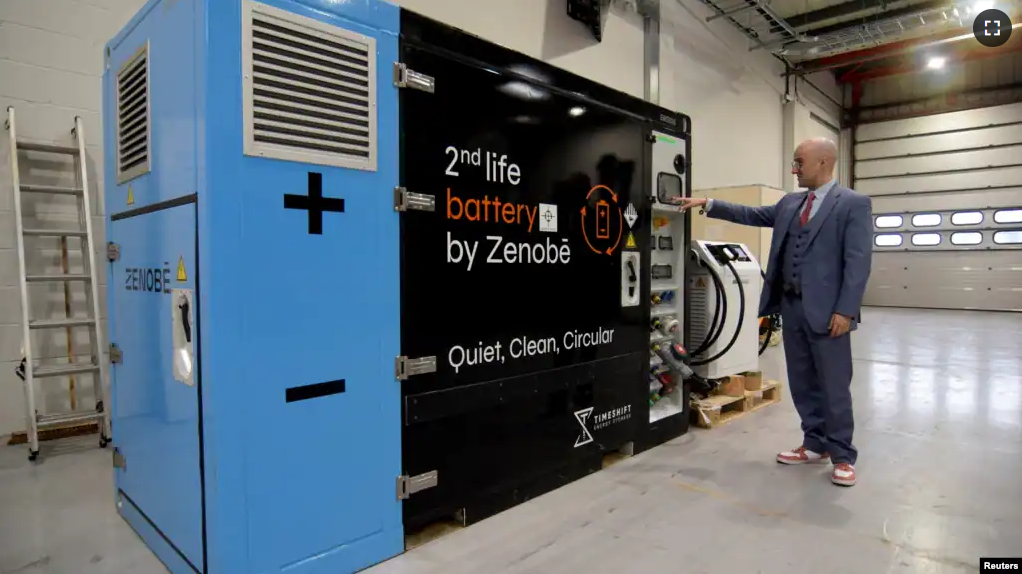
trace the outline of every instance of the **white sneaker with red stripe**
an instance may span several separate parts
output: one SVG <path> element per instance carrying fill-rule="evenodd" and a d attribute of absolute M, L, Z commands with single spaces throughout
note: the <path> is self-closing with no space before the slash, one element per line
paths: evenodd
<path fill-rule="evenodd" d="M 854 466 L 847 463 L 839 463 L 834 465 L 832 476 L 832 483 L 842 486 L 853 486 L 856 482 L 856 476 Z"/>
<path fill-rule="evenodd" d="M 793 465 L 801 464 L 826 463 L 830 461 L 830 456 L 826 453 L 817 453 L 808 449 L 804 446 L 799 447 L 788 451 L 782 452 L 777 455 L 777 462 L 784 464 Z"/>

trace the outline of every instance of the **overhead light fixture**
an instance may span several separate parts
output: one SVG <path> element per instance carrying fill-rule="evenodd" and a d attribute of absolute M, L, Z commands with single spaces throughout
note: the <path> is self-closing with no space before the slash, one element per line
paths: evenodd
<path fill-rule="evenodd" d="M 585 108 L 580 106 L 577 106 L 570 108 L 569 113 L 572 117 L 578 117 L 582 115 L 586 112 Z"/>
<path fill-rule="evenodd" d="M 931 57 L 927 63 L 927 67 L 934 70 L 943 68 L 947 60 L 943 57 Z"/>
<path fill-rule="evenodd" d="M 978 15 L 979 14 L 988 9 L 994 8 L 994 2 L 990 0 L 978 0 L 972 4 L 972 12 Z"/>

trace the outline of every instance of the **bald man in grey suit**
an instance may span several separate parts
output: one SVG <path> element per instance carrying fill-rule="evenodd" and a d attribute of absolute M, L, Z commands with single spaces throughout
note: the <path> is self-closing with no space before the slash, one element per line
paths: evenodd
<path fill-rule="evenodd" d="M 838 149 L 832 140 L 820 138 L 804 141 L 793 154 L 792 171 L 806 191 L 787 194 L 773 206 L 749 207 L 712 199 L 682 198 L 677 201 L 685 208 L 704 206 L 706 216 L 745 225 L 774 228 L 759 313 L 761 317 L 780 312 L 783 322 L 782 332 L 791 396 L 802 421 L 803 445 L 777 455 L 777 461 L 788 465 L 833 462 L 832 482 L 842 486 L 855 485 L 857 450 L 852 442 L 854 423 L 851 394 L 852 364 L 850 333 L 858 327 L 861 303 L 871 270 L 873 226 L 870 198 L 837 184 L 834 175 Z"/>

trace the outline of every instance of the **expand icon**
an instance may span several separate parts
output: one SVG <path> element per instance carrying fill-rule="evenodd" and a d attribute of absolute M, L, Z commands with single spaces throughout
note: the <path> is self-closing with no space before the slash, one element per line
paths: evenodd
<path fill-rule="evenodd" d="M 590 190 L 586 197 L 587 204 L 581 208 L 582 220 L 582 232 L 586 243 L 592 251 L 598 254 L 612 255 L 620 243 L 624 226 L 623 213 L 618 201 L 618 195 L 611 189 L 604 185 L 597 185 Z M 593 207 L 589 205 L 590 201 L 595 194 L 598 199 Z M 616 234 L 611 230 L 616 220 Z"/>

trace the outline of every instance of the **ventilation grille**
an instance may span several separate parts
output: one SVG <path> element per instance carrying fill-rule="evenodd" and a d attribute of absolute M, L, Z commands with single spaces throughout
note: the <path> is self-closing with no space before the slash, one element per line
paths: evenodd
<path fill-rule="evenodd" d="M 148 42 L 122 65 L 117 74 L 117 177 L 120 184 L 150 171 L 150 122 L 149 105 L 150 97 L 148 63 Z"/>
<path fill-rule="evenodd" d="M 245 68 L 245 154 L 263 157 L 368 170 L 376 170 L 376 54 L 375 39 L 262 4 L 249 1 L 246 5 L 243 64 Z"/>
<path fill-rule="evenodd" d="M 701 276 L 704 283 L 704 287 L 699 287 L 695 281 L 690 281 L 689 297 L 690 307 L 689 330 L 689 340 L 695 345 L 701 343 L 706 340 L 708 334 L 710 318 L 708 315 L 709 311 L 708 290 L 705 285 L 708 281 L 707 277 Z"/>

